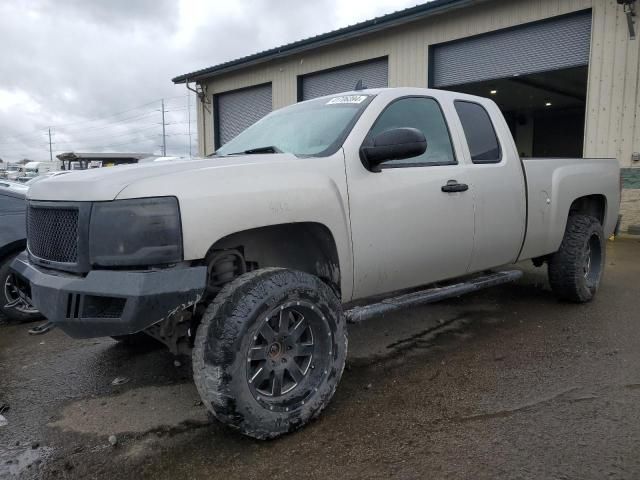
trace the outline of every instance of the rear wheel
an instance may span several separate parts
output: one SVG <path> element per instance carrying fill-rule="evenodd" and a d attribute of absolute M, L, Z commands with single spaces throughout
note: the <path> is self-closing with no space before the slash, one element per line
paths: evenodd
<path fill-rule="evenodd" d="M 31 303 L 29 282 L 19 276 L 11 271 L 10 265 L 17 255 L 12 255 L 8 257 L 0 260 L 0 286 L 2 289 L 2 294 L 0 297 L 0 309 L 2 313 L 12 320 L 23 322 L 33 321 L 42 317 L 38 311 Z"/>
<path fill-rule="evenodd" d="M 204 404 L 217 419 L 249 436 L 260 439 L 273 438 L 301 427 L 318 415 L 331 399 L 343 372 L 347 350 L 346 326 L 339 300 L 329 286 L 314 276 L 304 273 L 281 269 L 261 269 L 241 276 L 226 286 L 209 306 L 197 331 L 193 354 L 194 379 Z"/>
<path fill-rule="evenodd" d="M 581 303 L 587 302 L 593 299 L 598 289 L 603 273 L 605 257 L 605 242 L 602 226 L 597 218 L 586 215 L 578 214 L 569 217 L 564 237 L 559 250 L 550 257 L 548 264 L 548 272 L 550 284 L 553 291 L 560 299 Z"/>

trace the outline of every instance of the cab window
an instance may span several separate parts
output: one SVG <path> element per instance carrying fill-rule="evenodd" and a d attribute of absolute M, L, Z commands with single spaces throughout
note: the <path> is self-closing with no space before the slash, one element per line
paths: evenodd
<path fill-rule="evenodd" d="M 496 133 L 488 113 L 482 106 L 476 103 L 465 101 L 455 101 L 455 107 L 461 122 L 470 151 L 471 157 L 473 163 L 499 163 L 501 160 L 501 150 Z"/>
<path fill-rule="evenodd" d="M 367 137 L 367 141 L 371 141 L 378 134 L 389 129 L 406 127 L 415 128 L 422 131 L 427 141 L 427 149 L 422 155 L 406 159 L 389 161 L 384 163 L 383 167 L 445 165 L 456 164 L 453 148 L 446 121 L 438 103 L 433 98 L 417 97 L 408 97 L 393 101 L 379 116 Z"/>

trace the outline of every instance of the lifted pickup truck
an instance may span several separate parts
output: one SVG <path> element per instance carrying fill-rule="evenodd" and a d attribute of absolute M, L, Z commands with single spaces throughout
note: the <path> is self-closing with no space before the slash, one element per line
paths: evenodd
<path fill-rule="evenodd" d="M 27 250 L 12 266 L 32 283 L 32 301 L 49 319 L 73 337 L 112 336 L 129 342 L 147 334 L 166 343 L 175 352 L 191 350 L 195 382 L 206 407 L 221 421 L 255 438 L 271 438 L 301 427 L 321 412 L 333 395 L 343 371 L 347 350 L 346 319 L 358 320 L 398 307 L 425 302 L 517 278 L 517 271 L 486 272 L 528 258 L 538 265 L 547 263 L 552 290 L 563 300 L 586 303 L 596 294 L 604 267 L 605 238 L 614 231 L 620 201 L 619 168 L 616 159 L 520 159 L 508 128 L 497 106 L 491 100 L 450 92 L 412 88 L 359 90 L 302 102 L 271 113 L 226 144 L 210 158 L 85 171 L 38 182 L 29 191 Z M 368 299 L 409 289 L 414 291 L 364 307 Z M 361 306 L 348 310 L 342 306 L 358 299 Z M 440 282 L 438 287 L 415 292 L 415 288 Z"/>

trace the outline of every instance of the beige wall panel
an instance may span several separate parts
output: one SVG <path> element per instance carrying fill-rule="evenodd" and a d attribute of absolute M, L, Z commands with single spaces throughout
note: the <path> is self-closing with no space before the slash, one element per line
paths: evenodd
<path fill-rule="evenodd" d="M 584 152 L 588 156 L 596 156 L 596 151 L 597 139 L 595 134 L 598 128 L 597 122 L 600 115 L 600 91 L 601 87 L 600 76 L 602 66 L 604 51 L 604 26 L 605 14 L 600 14 L 600 10 L 596 4 L 593 9 L 592 26 L 591 48 L 587 94 Z"/>
<path fill-rule="evenodd" d="M 204 140 L 206 140 L 206 135 L 203 136 L 202 134 L 205 130 L 204 122 L 203 107 L 202 103 L 198 99 L 196 102 L 196 116 L 198 137 L 198 155 L 203 156 L 205 153 L 205 149 Z"/>
<path fill-rule="evenodd" d="M 617 15 L 616 9 L 617 5 L 613 4 L 607 5 L 607 16 L 615 18 L 615 30 L 610 36 L 612 41 L 606 44 L 606 48 L 611 50 L 613 59 L 613 63 L 611 73 L 611 87 L 608 93 L 610 98 L 608 115 L 609 117 L 608 129 L 602 134 L 606 136 L 605 145 L 605 152 L 615 152 L 615 156 L 622 161 L 621 152 L 622 140 L 621 131 L 623 124 L 623 110 L 624 96 L 627 62 L 627 53 L 629 49 L 629 44 L 626 20 L 623 15 Z"/>
<path fill-rule="evenodd" d="M 616 15 L 611 15 L 609 2 L 600 2 L 607 5 L 595 5 L 595 13 L 598 29 L 594 33 L 598 41 L 600 50 L 599 61 L 594 62 L 596 69 L 592 72 L 600 75 L 592 77 L 592 86 L 598 89 L 598 102 L 596 106 L 597 115 L 595 119 L 596 130 L 591 132 L 593 140 L 594 156 L 606 156 L 608 149 L 608 137 L 611 120 L 611 114 L 613 79 L 613 72 L 615 61 L 615 51 L 613 47 L 616 35 Z"/>
<path fill-rule="evenodd" d="M 602 156 L 618 158 L 622 167 L 631 167 L 631 153 L 640 150 L 640 134 L 638 122 L 638 57 L 640 53 L 637 40 L 630 40 L 625 16 L 615 0 L 594 0 L 594 17 L 587 103 L 587 114 L 585 138 L 585 156 Z M 636 26 L 640 34 L 640 25 Z"/>
<path fill-rule="evenodd" d="M 640 64 L 636 64 L 633 70 L 635 78 L 628 82 L 630 86 L 628 95 L 625 96 L 625 102 L 628 102 L 629 108 L 629 113 L 625 118 L 625 123 L 634 123 L 634 133 L 632 141 L 623 154 L 626 155 L 626 161 L 623 162 L 623 166 L 629 166 L 640 167 L 639 163 L 631 164 L 631 156 L 633 152 L 640 152 Z M 635 63 L 640 63 L 637 56 L 640 56 L 640 50 L 636 41 L 633 54 Z M 640 30 L 640 25 L 637 26 Z"/>

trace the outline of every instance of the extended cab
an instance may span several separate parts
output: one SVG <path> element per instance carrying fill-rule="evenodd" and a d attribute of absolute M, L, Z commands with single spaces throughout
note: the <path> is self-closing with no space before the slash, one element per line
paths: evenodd
<path fill-rule="evenodd" d="M 620 199 L 618 162 L 614 159 L 520 159 L 507 125 L 497 106 L 490 100 L 457 93 L 414 88 L 357 91 L 302 102 L 271 113 L 226 144 L 209 158 L 84 171 L 38 182 L 29 191 L 27 254 L 15 261 L 14 268 L 31 282 L 34 305 L 67 333 L 76 337 L 112 336 L 130 342 L 146 334 L 165 342 L 175 352 L 192 349 L 194 379 L 206 407 L 220 420 L 255 438 L 270 438 L 298 428 L 317 415 L 331 399 L 343 370 L 347 351 L 346 318 L 358 320 L 393 308 L 427 301 L 516 278 L 514 271 L 486 272 L 491 269 L 531 258 L 537 266 L 547 262 L 551 287 L 560 298 L 575 302 L 589 302 L 597 291 L 604 265 L 605 239 L 614 231 Z M 414 292 L 349 310 L 342 307 L 349 302 L 454 279 L 448 286 Z"/>

